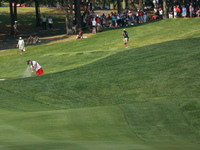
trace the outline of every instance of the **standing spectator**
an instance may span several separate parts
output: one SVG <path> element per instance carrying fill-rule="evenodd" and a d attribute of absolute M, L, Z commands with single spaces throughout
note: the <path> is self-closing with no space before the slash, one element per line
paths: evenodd
<path fill-rule="evenodd" d="M 187 15 L 187 10 L 183 4 L 182 13 L 182 15 L 185 19 Z"/>
<path fill-rule="evenodd" d="M 139 23 L 143 23 L 143 13 L 141 9 L 140 9 L 138 13 L 139 19 Z"/>
<path fill-rule="evenodd" d="M 19 38 L 18 42 L 17 47 L 19 47 L 20 53 L 21 56 L 23 53 L 23 49 L 25 46 L 24 41 L 21 36 L 20 38 L 19 36 Z"/>
<path fill-rule="evenodd" d="M 96 21 L 94 17 L 92 23 L 92 29 L 93 27 L 92 32 L 94 34 L 96 34 Z"/>
<path fill-rule="evenodd" d="M 87 16 L 83 17 L 83 28 L 85 28 L 87 24 L 87 23 L 86 19 L 87 21 L 86 17 Z"/>
<path fill-rule="evenodd" d="M 43 23 L 43 30 L 46 30 L 46 23 L 47 17 L 46 19 L 45 14 L 42 19 Z"/>
<path fill-rule="evenodd" d="M 53 22 L 53 18 L 52 20 L 51 16 L 49 16 L 48 21 L 50 31 L 52 28 Z"/>
<path fill-rule="evenodd" d="M 92 15 L 90 15 L 88 19 L 88 26 L 91 31 L 92 31 Z"/>
<path fill-rule="evenodd" d="M 117 24 L 119 27 L 121 23 L 121 19 L 118 13 L 117 18 Z"/>
<path fill-rule="evenodd" d="M 177 18 L 177 13 L 176 6 L 174 6 L 173 10 L 174 14 L 174 18 Z"/>
<path fill-rule="evenodd" d="M 126 48 L 128 48 L 128 33 L 124 28 L 122 34 L 124 38 L 125 49 Z"/>
<path fill-rule="evenodd" d="M 176 8 L 177 14 L 177 16 L 180 17 L 181 15 L 181 8 L 180 10 L 179 6 L 178 4 Z"/>
<path fill-rule="evenodd" d="M 116 19 L 114 13 L 111 18 L 112 18 L 112 27 L 115 27 Z"/>
<path fill-rule="evenodd" d="M 144 7 L 143 15 L 143 19 L 144 23 L 146 23 L 147 15 L 147 9 L 148 8 Z"/>
<path fill-rule="evenodd" d="M 15 21 L 13 26 L 14 32 L 14 36 L 16 36 L 18 32 L 17 25 L 17 21 Z"/>
<path fill-rule="evenodd" d="M 134 6 L 134 0 L 131 0 L 131 4 L 133 8 Z"/>
<path fill-rule="evenodd" d="M 136 12 L 135 7 L 132 12 L 132 14 L 135 21 L 136 19 Z"/>
<path fill-rule="evenodd" d="M 159 19 L 163 19 L 163 11 L 161 7 L 159 9 Z"/>
<path fill-rule="evenodd" d="M 112 20 L 110 15 L 109 13 L 107 18 L 108 20 L 109 28 L 113 27 L 112 26 Z"/>
<path fill-rule="evenodd" d="M 173 12 L 171 8 L 170 6 L 168 14 L 169 16 L 169 18 L 173 18 Z"/>
<path fill-rule="evenodd" d="M 200 9 L 199 7 L 197 17 L 200 17 Z"/>
<path fill-rule="evenodd" d="M 193 15 L 193 11 L 194 9 L 191 2 L 189 8 L 190 17 L 191 19 Z"/>
<path fill-rule="evenodd" d="M 99 16 L 98 14 L 96 18 L 97 26 L 97 30 L 98 32 L 101 31 L 101 21 L 99 17 Z"/>

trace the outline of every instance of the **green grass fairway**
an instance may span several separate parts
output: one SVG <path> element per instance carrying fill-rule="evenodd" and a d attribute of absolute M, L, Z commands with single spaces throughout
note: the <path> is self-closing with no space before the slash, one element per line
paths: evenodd
<path fill-rule="evenodd" d="M 31 150 L 42 150 L 46 149 L 51 150 L 63 150 L 67 149 L 74 150 L 166 150 L 200 150 L 200 95 L 199 91 L 200 83 L 200 44 L 199 18 L 186 19 L 170 19 L 152 22 L 141 25 L 126 28 L 130 37 L 128 49 L 124 48 L 122 33 L 123 28 L 119 28 L 114 30 L 110 30 L 91 36 L 86 39 L 69 41 L 64 43 L 32 45 L 27 47 L 24 55 L 20 56 L 18 48 L 2 51 L 0 51 L 0 79 L 7 79 L 0 82 L 0 149 L 5 150 L 20 150 L 24 149 Z M 26 62 L 28 59 L 35 60 L 39 62 L 46 74 L 38 77 L 34 74 L 30 77 L 22 78 L 27 66 Z"/>

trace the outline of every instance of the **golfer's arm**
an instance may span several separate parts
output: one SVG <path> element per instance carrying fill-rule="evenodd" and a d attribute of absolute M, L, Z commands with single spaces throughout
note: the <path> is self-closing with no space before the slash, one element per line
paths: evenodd
<path fill-rule="evenodd" d="M 36 70 L 37 64 L 37 62 L 34 67 L 34 70 Z"/>

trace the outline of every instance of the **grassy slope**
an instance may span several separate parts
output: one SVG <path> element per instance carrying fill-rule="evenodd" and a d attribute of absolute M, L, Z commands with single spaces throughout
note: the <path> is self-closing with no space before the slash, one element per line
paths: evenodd
<path fill-rule="evenodd" d="M 61 149 L 67 145 L 72 149 L 102 149 L 113 149 L 122 146 L 122 149 L 130 149 L 133 147 L 137 149 L 198 149 L 199 145 L 197 144 L 200 138 L 199 115 L 200 105 L 198 100 L 199 96 L 198 88 L 199 84 L 199 71 L 197 67 L 199 64 L 199 31 L 197 27 L 200 19 L 178 19 L 176 20 L 168 20 L 146 24 L 142 26 L 128 28 L 130 38 L 128 51 L 124 51 L 121 35 L 121 30 L 113 30 L 101 33 L 87 39 L 48 46 L 35 46 L 29 47 L 25 55 L 19 57 L 17 50 L 13 50 L 0 52 L 0 62 L 3 67 L 0 72 L 0 77 L 17 78 L 13 80 L 1 81 L 0 87 L 1 111 L 1 125 L 6 129 L 7 133 L 12 133 L 21 134 L 19 141 L 6 135 L 2 136 L 14 145 L 16 150 L 27 145 L 28 149 L 38 147 L 53 149 L 56 144 Z M 40 77 L 24 78 L 18 78 L 24 71 L 26 67 L 25 63 L 28 58 L 37 60 L 44 68 L 46 75 Z M 169 142 L 169 144 L 154 144 L 154 142 Z M 85 109 L 70 109 L 71 108 L 80 108 L 85 106 Z M 108 106 L 90 108 L 92 106 Z M 21 143 L 16 147 L 16 141 Z M 21 111 L 30 111 L 22 114 Z M 0 144 L 6 146 L 9 144 L 4 143 Z M 66 108 L 71 110 L 58 110 Z M 35 143 L 29 141 L 34 139 Z M 187 143 L 186 145 L 177 143 Z M 99 46 L 95 43 L 101 43 Z M 44 113 L 43 110 L 49 110 Z M 12 111 L 20 111 L 15 113 Z"/>

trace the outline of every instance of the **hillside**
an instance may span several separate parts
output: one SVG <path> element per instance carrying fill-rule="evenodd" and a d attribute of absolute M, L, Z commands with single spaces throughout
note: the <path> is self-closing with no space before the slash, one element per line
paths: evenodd
<path fill-rule="evenodd" d="M 122 40 L 122 29 L 110 30 L 97 34 L 86 39 L 50 45 L 36 45 L 27 47 L 26 53 L 20 57 L 17 49 L 13 49 L 0 52 L 0 62 L 2 66 L 0 70 L 0 78 L 4 78 L 8 80 L 0 81 L 0 108 L 2 133 L 0 137 L 1 140 L 0 149 L 66 149 L 66 148 L 74 150 L 83 149 L 92 150 L 105 149 L 110 150 L 114 149 L 163 150 L 176 150 L 199 149 L 200 133 L 200 125 L 199 78 L 199 54 L 200 30 L 198 30 L 199 22 L 199 18 L 187 19 L 163 20 L 126 28 L 129 34 L 129 48 L 125 50 Z M 35 60 L 39 62 L 43 68 L 45 75 L 38 77 L 32 74 L 32 77 L 23 78 L 23 74 L 27 67 L 26 62 L 27 59 Z"/>

